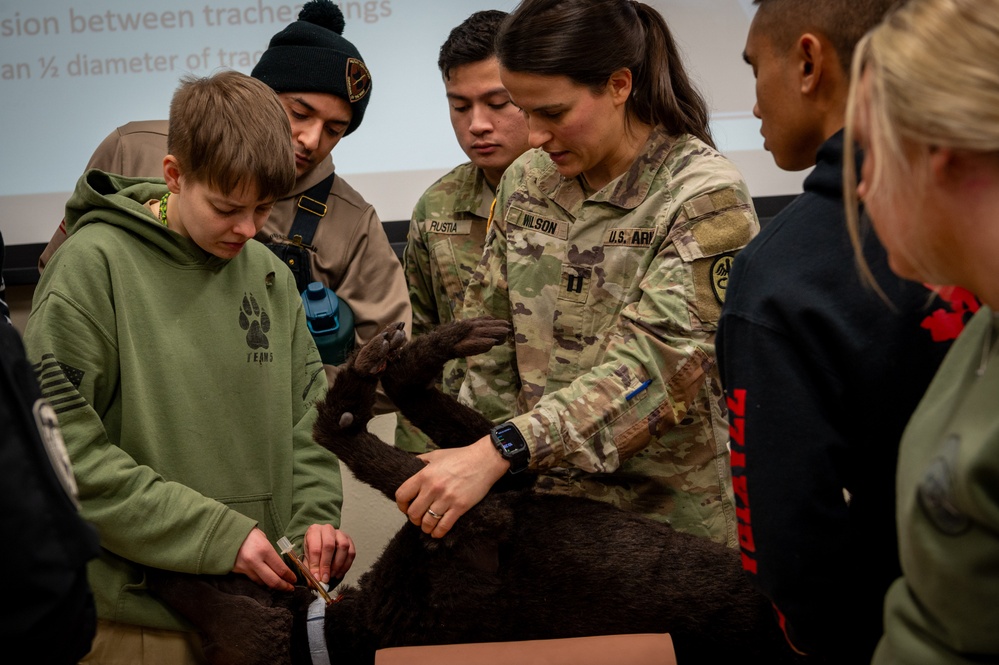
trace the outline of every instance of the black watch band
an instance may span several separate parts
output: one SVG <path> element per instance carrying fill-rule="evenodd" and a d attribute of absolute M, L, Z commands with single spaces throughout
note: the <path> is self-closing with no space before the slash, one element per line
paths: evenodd
<path fill-rule="evenodd" d="M 530 460 L 530 451 L 526 442 L 514 424 L 507 422 L 492 428 L 490 432 L 491 441 L 503 458 L 510 462 L 509 473 L 516 474 L 527 468 Z"/>

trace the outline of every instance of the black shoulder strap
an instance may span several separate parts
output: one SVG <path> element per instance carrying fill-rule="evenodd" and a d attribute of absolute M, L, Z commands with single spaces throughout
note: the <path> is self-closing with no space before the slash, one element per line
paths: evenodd
<path fill-rule="evenodd" d="M 319 222 L 327 213 L 327 203 L 335 178 L 335 171 L 329 176 L 306 191 L 298 198 L 295 218 L 288 235 L 292 241 L 296 241 L 296 237 L 300 238 L 297 243 L 307 245 L 311 245 L 314 236 Z"/>

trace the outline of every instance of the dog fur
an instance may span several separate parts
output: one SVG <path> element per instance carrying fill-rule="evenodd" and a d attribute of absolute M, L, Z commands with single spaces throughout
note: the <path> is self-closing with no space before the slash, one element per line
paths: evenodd
<path fill-rule="evenodd" d="M 326 608 L 325 635 L 333 663 L 372 663 L 376 649 L 397 646 L 521 640 L 631 633 L 670 633 L 679 663 L 798 662 L 779 629 L 769 602 L 751 587 L 734 550 L 597 501 L 543 493 L 535 489 L 530 473 L 510 476 L 463 516 L 443 539 L 432 539 L 411 523 L 403 526 L 356 587 L 343 587 L 340 600 Z M 400 325 L 387 328 L 350 358 L 321 403 L 315 429 L 316 441 L 336 454 L 357 478 L 393 499 L 397 486 L 421 469 L 424 462 L 377 439 L 367 431 L 378 380 L 405 416 L 441 446 L 464 446 L 486 435 L 491 425 L 484 417 L 433 387 L 447 359 L 478 354 L 503 341 L 510 332 L 507 322 L 485 318 L 448 323 L 407 343 Z M 213 665 L 309 663 L 305 616 L 313 594 L 302 587 L 292 594 L 271 592 L 238 575 L 211 577 L 149 571 L 149 586 L 202 632 L 206 655 Z"/>

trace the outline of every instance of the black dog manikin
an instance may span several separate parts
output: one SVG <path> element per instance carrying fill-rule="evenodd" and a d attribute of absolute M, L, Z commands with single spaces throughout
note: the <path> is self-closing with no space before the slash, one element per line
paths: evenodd
<path fill-rule="evenodd" d="M 533 489 L 528 472 L 502 483 L 466 514 L 443 539 L 435 540 L 407 522 L 355 587 L 341 587 L 342 599 L 326 608 L 325 635 L 333 663 L 372 663 L 376 649 L 395 646 L 539 639 L 627 633 L 671 633 L 678 663 L 798 662 L 779 629 L 769 602 L 751 587 L 735 551 L 597 501 L 541 493 Z M 439 392 L 433 385 L 447 360 L 481 353 L 504 340 L 510 331 L 507 322 L 485 318 L 448 323 L 407 343 L 400 325 L 387 328 L 350 358 L 319 407 L 314 439 L 337 455 L 356 477 L 393 499 L 399 485 L 423 467 L 423 461 L 381 441 L 367 431 L 378 380 L 402 413 L 440 446 L 465 446 L 487 434 L 491 424 L 481 415 Z M 242 576 L 208 577 L 149 571 L 149 586 L 201 630 L 207 656 L 214 665 L 311 663 L 305 624 L 312 593 L 303 587 L 291 594 L 270 592 Z"/>

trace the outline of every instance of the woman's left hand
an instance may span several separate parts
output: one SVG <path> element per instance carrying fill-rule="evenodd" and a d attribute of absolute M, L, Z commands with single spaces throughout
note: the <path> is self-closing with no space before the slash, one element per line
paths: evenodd
<path fill-rule="evenodd" d="M 461 448 L 435 450 L 419 456 L 427 463 L 424 469 L 408 479 L 396 490 L 396 503 L 413 524 L 421 527 L 423 531 L 437 538 L 444 536 L 464 513 L 479 502 L 491 488 L 509 469 L 509 462 L 502 458 L 487 436 L 472 444 Z"/>

